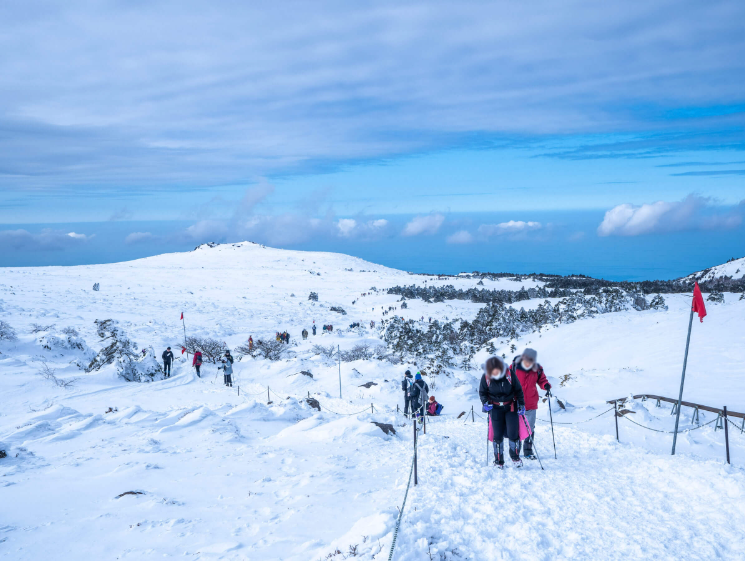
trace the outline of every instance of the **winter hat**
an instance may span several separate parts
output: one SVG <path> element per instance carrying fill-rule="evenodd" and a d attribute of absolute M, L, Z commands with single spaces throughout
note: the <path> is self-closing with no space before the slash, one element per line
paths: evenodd
<path fill-rule="evenodd" d="M 411 376 L 411 372 L 410 370 L 406 370 L 405 373 L 405 375 L 410 377 Z"/>
<path fill-rule="evenodd" d="M 415 376 L 415 380 L 421 380 L 422 378 L 422 376 L 420 372 L 416 372 L 418 373 Z"/>
<path fill-rule="evenodd" d="M 523 357 L 532 360 L 534 363 L 537 359 L 537 351 L 533 349 L 529 348 L 527 348 L 523 351 L 522 355 Z"/>
<path fill-rule="evenodd" d="M 434 402 L 435 400 L 435 395 L 434 397 L 433 395 L 429 397 L 429 402 Z"/>

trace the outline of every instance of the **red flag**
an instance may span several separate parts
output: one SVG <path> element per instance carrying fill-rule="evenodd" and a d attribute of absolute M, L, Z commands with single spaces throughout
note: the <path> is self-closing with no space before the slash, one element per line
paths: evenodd
<path fill-rule="evenodd" d="M 183 355 L 186 351 L 185 347 L 182 346 L 182 350 L 181 352 Z"/>
<path fill-rule="evenodd" d="M 183 315 L 183 311 L 181 314 L 180 320 L 183 320 L 184 319 Z"/>
<path fill-rule="evenodd" d="M 703 319 L 707 314 L 702 294 L 699 287 L 698 283 L 696 282 L 694 287 L 692 307 L 692 310 L 697 313 L 699 317 L 701 322 L 703 322 Z"/>

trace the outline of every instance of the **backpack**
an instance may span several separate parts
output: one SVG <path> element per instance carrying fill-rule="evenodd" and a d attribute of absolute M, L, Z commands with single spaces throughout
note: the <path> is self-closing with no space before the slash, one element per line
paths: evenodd
<path fill-rule="evenodd" d="M 437 412 L 437 403 L 435 402 L 430 402 L 427 407 L 427 411 L 430 416 L 435 416 Z"/>
<path fill-rule="evenodd" d="M 426 409 L 429 399 L 428 392 L 425 385 L 425 383 L 422 379 L 422 385 L 414 384 L 418 386 L 419 392 L 418 396 L 419 400 L 419 407 Z"/>
<path fill-rule="evenodd" d="M 203 362 L 202 355 L 200 351 L 199 353 L 197 353 L 195 357 L 196 359 L 196 364 L 197 366 L 201 366 Z"/>

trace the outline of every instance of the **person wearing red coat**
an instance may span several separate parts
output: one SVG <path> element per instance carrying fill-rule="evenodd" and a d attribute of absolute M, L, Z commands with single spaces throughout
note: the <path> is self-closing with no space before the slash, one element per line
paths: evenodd
<path fill-rule="evenodd" d="M 193 367 L 195 367 L 196 371 L 198 377 L 201 377 L 200 373 L 200 369 L 203 362 L 202 355 L 203 354 L 199 351 L 194 352 L 193 361 Z"/>
<path fill-rule="evenodd" d="M 539 398 L 537 387 L 546 391 L 550 390 L 551 386 L 546 377 L 542 367 L 537 361 L 537 351 L 529 348 L 526 348 L 522 355 L 515 358 L 510 368 L 513 375 L 518 378 L 523 389 L 526 413 L 524 417 L 528 420 L 533 438 L 524 440 L 524 456 L 529 459 L 535 459 L 532 447 L 532 443 L 535 439 L 535 431 L 536 415 Z"/>

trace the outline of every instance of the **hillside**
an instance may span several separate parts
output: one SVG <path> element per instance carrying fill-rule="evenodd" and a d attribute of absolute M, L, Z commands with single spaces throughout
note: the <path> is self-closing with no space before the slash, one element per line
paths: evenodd
<path fill-rule="evenodd" d="M 733 259 L 724 264 L 705 269 L 692 274 L 683 278 L 687 280 L 694 280 L 700 282 L 707 282 L 714 281 L 718 279 L 731 278 L 736 280 L 745 278 L 745 257 L 737 259 Z"/>
<path fill-rule="evenodd" d="M 680 427 L 697 430 L 679 436 L 677 457 L 670 453 L 672 428 L 671 407 L 642 400 L 627 402 L 618 444 L 607 400 L 642 393 L 677 396 L 691 296 L 664 293 L 664 306 L 650 308 L 653 299 L 611 288 L 592 297 L 558 292 L 544 298 L 547 280 L 515 277 L 413 275 L 344 255 L 278 250 L 243 241 L 111 265 L 0 269 L 0 319 L 15 331 L 16 339 L 0 341 L 0 451 L 0 484 L 5 508 L 0 523 L 0 556 L 14 560 L 102 558 L 145 559 L 161 558 L 296 560 L 387 559 L 411 467 L 412 425 L 400 415 L 402 371 L 423 369 L 431 392 L 446 407 L 419 438 L 419 486 L 410 488 L 394 559 L 517 559 L 736 558 L 742 550 L 745 438 L 730 426 L 731 466 L 725 466 L 722 430 L 714 430 L 715 415 L 702 410 L 698 425 L 685 407 Z M 552 401 L 558 459 L 554 459 L 549 424 L 539 423 L 536 443 L 545 471 L 532 461 L 521 470 L 486 467 L 485 428 L 477 393 L 482 364 L 491 352 L 511 358 L 526 346 L 534 347 L 558 398 Z M 745 300 L 726 292 L 723 304 L 707 302 L 709 316 L 693 327 L 684 400 L 745 412 Z M 122 380 L 118 361 L 87 372 L 92 359 L 113 340 L 100 338 L 96 320 L 114 320 L 120 342 L 128 338 L 136 347 L 137 365 L 156 365 L 167 345 L 177 354 L 172 377 L 139 383 Z M 187 354 L 180 354 L 185 330 L 188 337 L 213 338 L 236 354 L 234 388 L 224 386 L 216 364 L 206 362 L 198 379 Z M 291 336 L 278 361 L 239 353 L 247 339 L 270 341 L 285 329 Z M 487 529 L 496 518 L 508 520 L 503 549 L 495 550 Z M 432 298 L 403 298 L 392 287 L 405 287 Z M 482 300 L 436 297 L 477 290 Z M 315 322 L 319 331 L 304 342 L 300 333 Z M 538 419 L 549 420 L 548 402 L 540 402 Z M 375 423 L 392 425 L 397 434 L 387 434 Z M 485 498 L 485 490 L 504 500 Z"/>

